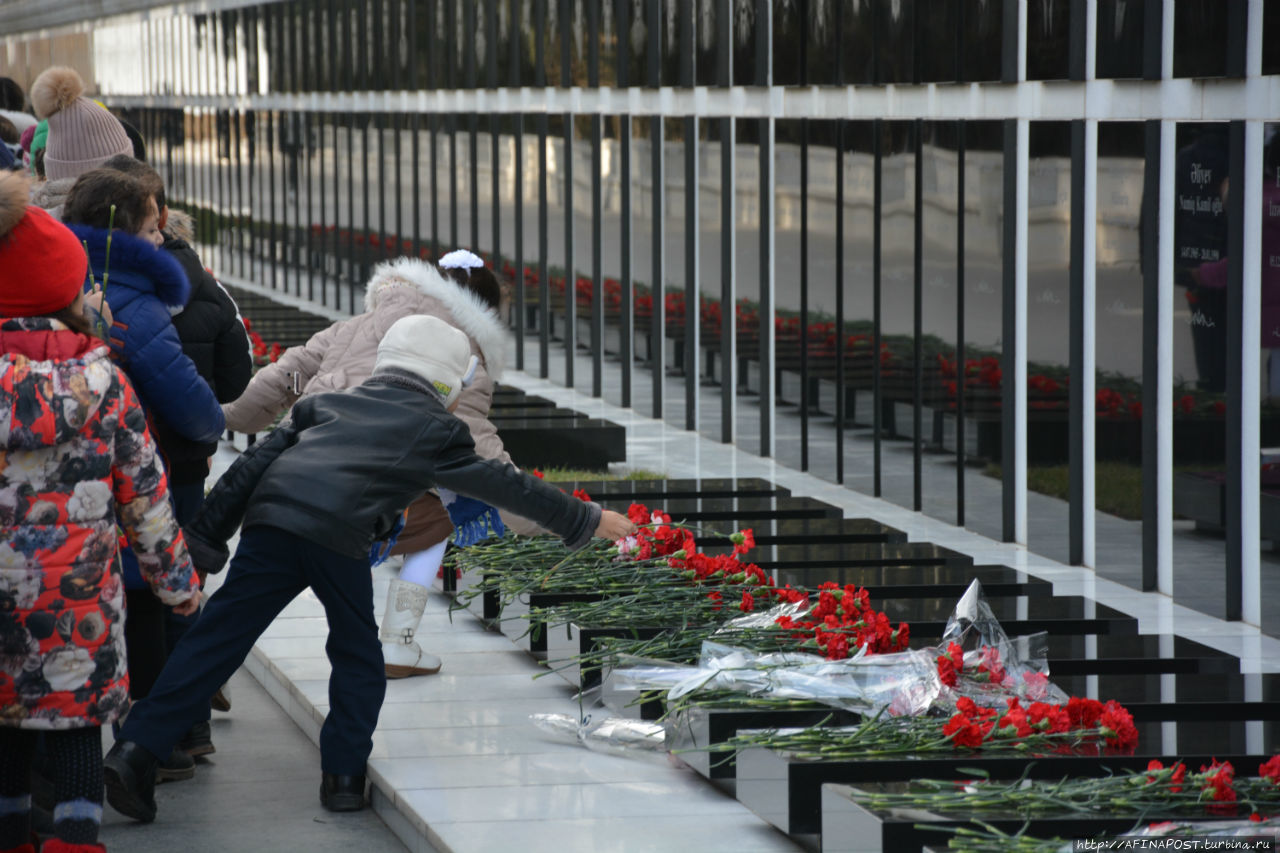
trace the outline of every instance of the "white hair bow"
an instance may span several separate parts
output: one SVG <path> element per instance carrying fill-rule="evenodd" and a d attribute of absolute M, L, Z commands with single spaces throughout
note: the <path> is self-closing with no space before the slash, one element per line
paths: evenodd
<path fill-rule="evenodd" d="M 485 263 L 480 257 L 468 250 L 458 249 L 448 253 L 439 260 L 438 265 L 441 269 L 461 268 L 468 271 L 468 276 L 470 269 L 484 267 Z"/>

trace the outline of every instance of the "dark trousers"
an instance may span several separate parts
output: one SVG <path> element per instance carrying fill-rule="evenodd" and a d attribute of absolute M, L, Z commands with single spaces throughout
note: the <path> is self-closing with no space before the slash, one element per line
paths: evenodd
<path fill-rule="evenodd" d="M 279 529 L 261 526 L 244 529 L 225 584 L 209 599 L 201 616 L 171 654 L 149 696 L 130 711 L 120 737 L 140 744 L 159 759 L 164 759 L 192 724 L 207 715 L 209 697 L 233 674 L 251 650 L 255 641 L 291 600 L 309 586 L 325 608 L 329 629 L 326 651 L 332 667 L 329 688 L 330 709 L 319 738 L 324 772 L 346 775 L 363 775 L 385 690 L 384 666 L 373 609 L 371 573 L 367 560 L 343 556 Z"/>
<path fill-rule="evenodd" d="M 165 618 L 169 608 L 161 602 L 149 588 L 126 590 L 126 607 L 125 634 L 131 699 L 145 698 L 164 667 L 167 657 Z"/>
<path fill-rule="evenodd" d="M 202 481 L 190 483 L 169 483 L 170 495 L 176 519 L 182 525 L 190 523 L 198 513 L 204 500 L 204 485 Z M 185 616 L 174 613 L 171 609 L 165 608 L 163 620 L 166 648 L 171 651 L 200 616 L 198 612 L 189 616 Z"/>

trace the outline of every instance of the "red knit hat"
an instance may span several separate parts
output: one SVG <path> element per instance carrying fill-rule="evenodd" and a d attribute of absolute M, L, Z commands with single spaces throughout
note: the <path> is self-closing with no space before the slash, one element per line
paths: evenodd
<path fill-rule="evenodd" d="M 43 210 L 29 205 L 29 186 L 26 178 L 18 173 L 0 174 L 0 317 L 52 315 L 70 305 L 84 288 L 88 267 L 86 252 L 73 233 Z"/>

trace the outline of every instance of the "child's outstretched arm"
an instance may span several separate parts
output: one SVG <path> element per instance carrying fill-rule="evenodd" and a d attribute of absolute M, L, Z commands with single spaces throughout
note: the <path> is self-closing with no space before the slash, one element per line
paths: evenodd
<path fill-rule="evenodd" d="M 256 433 L 268 427 L 282 413 L 296 403 L 308 382 L 318 373 L 330 343 L 345 320 L 313 335 L 305 345 L 288 348 L 276 362 L 265 366 L 254 375 L 238 398 L 222 407 L 228 429 L 248 433 Z"/>
<path fill-rule="evenodd" d="M 519 471 L 510 465 L 483 459 L 476 455 L 464 424 L 458 422 L 454 429 L 454 440 L 447 444 L 436 460 L 436 482 L 443 487 L 527 518 L 562 537 L 569 548 L 584 547 L 593 535 L 617 538 L 633 533 L 636 527 L 624 516 L 603 509 L 595 502 L 585 502 L 570 496 L 536 478 Z"/>

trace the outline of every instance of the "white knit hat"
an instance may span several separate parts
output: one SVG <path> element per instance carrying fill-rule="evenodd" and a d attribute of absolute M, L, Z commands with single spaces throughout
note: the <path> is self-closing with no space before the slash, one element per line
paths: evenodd
<path fill-rule="evenodd" d="M 457 400 L 463 387 L 470 385 L 479 359 L 472 354 L 470 341 L 465 333 L 436 317 L 428 315 L 412 315 L 396 320 L 379 343 L 374 369 L 375 373 L 388 368 L 397 368 L 412 372 L 431 383 L 442 396 L 447 407 Z"/>

